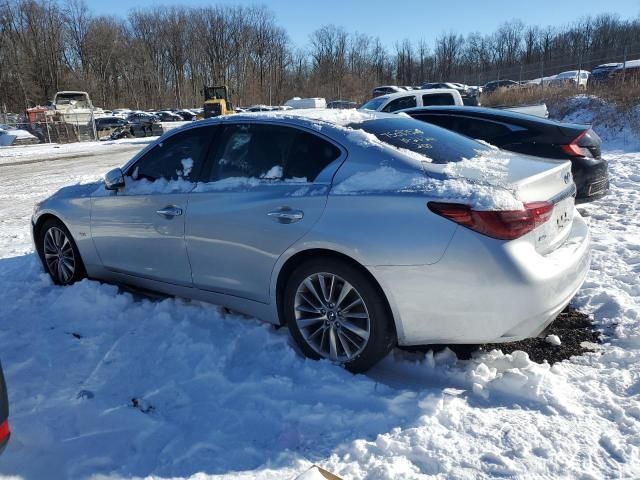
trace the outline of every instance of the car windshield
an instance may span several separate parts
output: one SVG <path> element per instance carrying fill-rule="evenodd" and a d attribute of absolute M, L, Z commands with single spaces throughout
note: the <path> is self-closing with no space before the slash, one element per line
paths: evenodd
<path fill-rule="evenodd" d="M 474 140 L 453 132 L 430 124 L 413 119 L 400 117 L 394 118 L 377 119 L 349 125 L 350 128 L 363 130 L 374 135 L 383 142 L 395 147 L 405 149 L 423 155 L 435 163 L 441 164 L 460 161 L 466 158 L 473 158 L 482 152 L 490 150 L 490 148 Z"/>
<path fill-rule="evenodd" d="M 558 75 L 557 78 L 571 78 L 576 77 L 578 72 L 576 71 L 572 71 L 568 72 L 564 72 Z"/>
<path fill-rule="evenodd" d="M 360 109 L 365 110 L 370 110 L 375 111 L 388 99 L 379 97 L 370 100 L 360 107 Z"/>

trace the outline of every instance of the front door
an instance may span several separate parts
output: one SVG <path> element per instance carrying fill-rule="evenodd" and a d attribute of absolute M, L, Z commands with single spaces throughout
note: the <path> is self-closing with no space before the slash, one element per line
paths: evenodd
<path fill-rule="evenodd" d="M 195 186 L 194 180 L 197 176 L 216 127 L 207 126 L 188 129 L 172 135 L 157 145 L 127 169 L 125 173 L 126 186 L 118 192 L 106 192 L 102 195 L 95 195 L 92 199 L 91 232 L 98 253 L 104 267 L 117 272 L 187 286 L 192 285 L 191 270 L 184 239 L 186 214 L 188 210 L 189 193 Z"/>

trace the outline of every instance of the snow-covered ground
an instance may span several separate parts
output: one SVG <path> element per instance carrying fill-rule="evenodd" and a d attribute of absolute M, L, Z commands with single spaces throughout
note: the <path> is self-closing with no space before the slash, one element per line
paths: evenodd
<path fill-rule="evenodd" d="M 368 374 L 355 376 L 327 362 L 306 361 L 292 348 L 286 331 L 197 302 L 170 299 L 151 301 L 90 280 L 65 288 L 53 286 L 33 254 L 28 221 L 34 204 L 60 187 L 97 178 L 134 154 L 112 146 L 96 146 L 91 156 L 48 162 L 0 166 L 0 352 L 10 393 L 12 438 L 0 461 L 0 474 L 32 479 L 157 477 L 162 478 L 289 479 L 315 463 L 347 479 L 443 478 L 637 478 L 640 467 L 640 152 L 605 143 L 604 154 L 610 163 L 612 191 L 608 197 L 585 210 L 590 219 L 594 241 L 592 270 L 573 304 L 593 316 L 607 338 L 597 352 L 552 366 L 531 363 L 522 351 L 508 356 L 496 351 L 461 362 L 448 349 L 434 356 L 396 351 Z"/>

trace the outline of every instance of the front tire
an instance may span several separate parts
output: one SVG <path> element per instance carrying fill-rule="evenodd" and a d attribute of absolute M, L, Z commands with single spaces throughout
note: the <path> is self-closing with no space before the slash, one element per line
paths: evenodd
<path fill-rule="evenodd" d="M 86 276 L 85 270 L 77 247 L 70 233 L 63 223 L 56 219 L 50 219 L 45 222 L 40 230 L 38 237 L 39 247 L 39 252 L 45 269 L 55 284 L 60 285 L 68 285 L 72 284 Z"/>
<path fill-rule="evenodd" d="M 283 300 L 283 312 L 292 337 L 305 355 L 313 359 L 323 358 L 342 365 L 354 373 L 366 371 L 387 355 L 396 342 L 393 320 L 388 310 L 386 302 L 377 286 L 361 271 L 348 263 L 334 259 L 309 260 L 296 268 L 291 275 L 286 285 Z"/>

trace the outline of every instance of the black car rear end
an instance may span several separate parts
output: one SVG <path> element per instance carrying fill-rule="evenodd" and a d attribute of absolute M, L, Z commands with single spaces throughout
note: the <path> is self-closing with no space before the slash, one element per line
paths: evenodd
<path fill-rule="evenodd" d="M 10 435 L 9 422 L 8 423 L 9 411 L 8 398 L 6 385 L 1 365 L 0 366 L 0 454 L 4 449 L 9 439 Z"/>
<path fill-rule="evenodd" d="M 545 158 L 571 161 L 574 180 L 577 188 L 576 203 L 585 203 L 601 198 L 608 192 L 609 186 L 607 162 L 601 157 L 601 141 L 597 134 L 587 125 L 568 124 L 523 114 L 490 108 L 462 107 L 446 107 L 425 107 L 408 110 L 404 112 L 417 119 L 440 126 L 475 139 L 483 140 L 502 149 Z"/>

